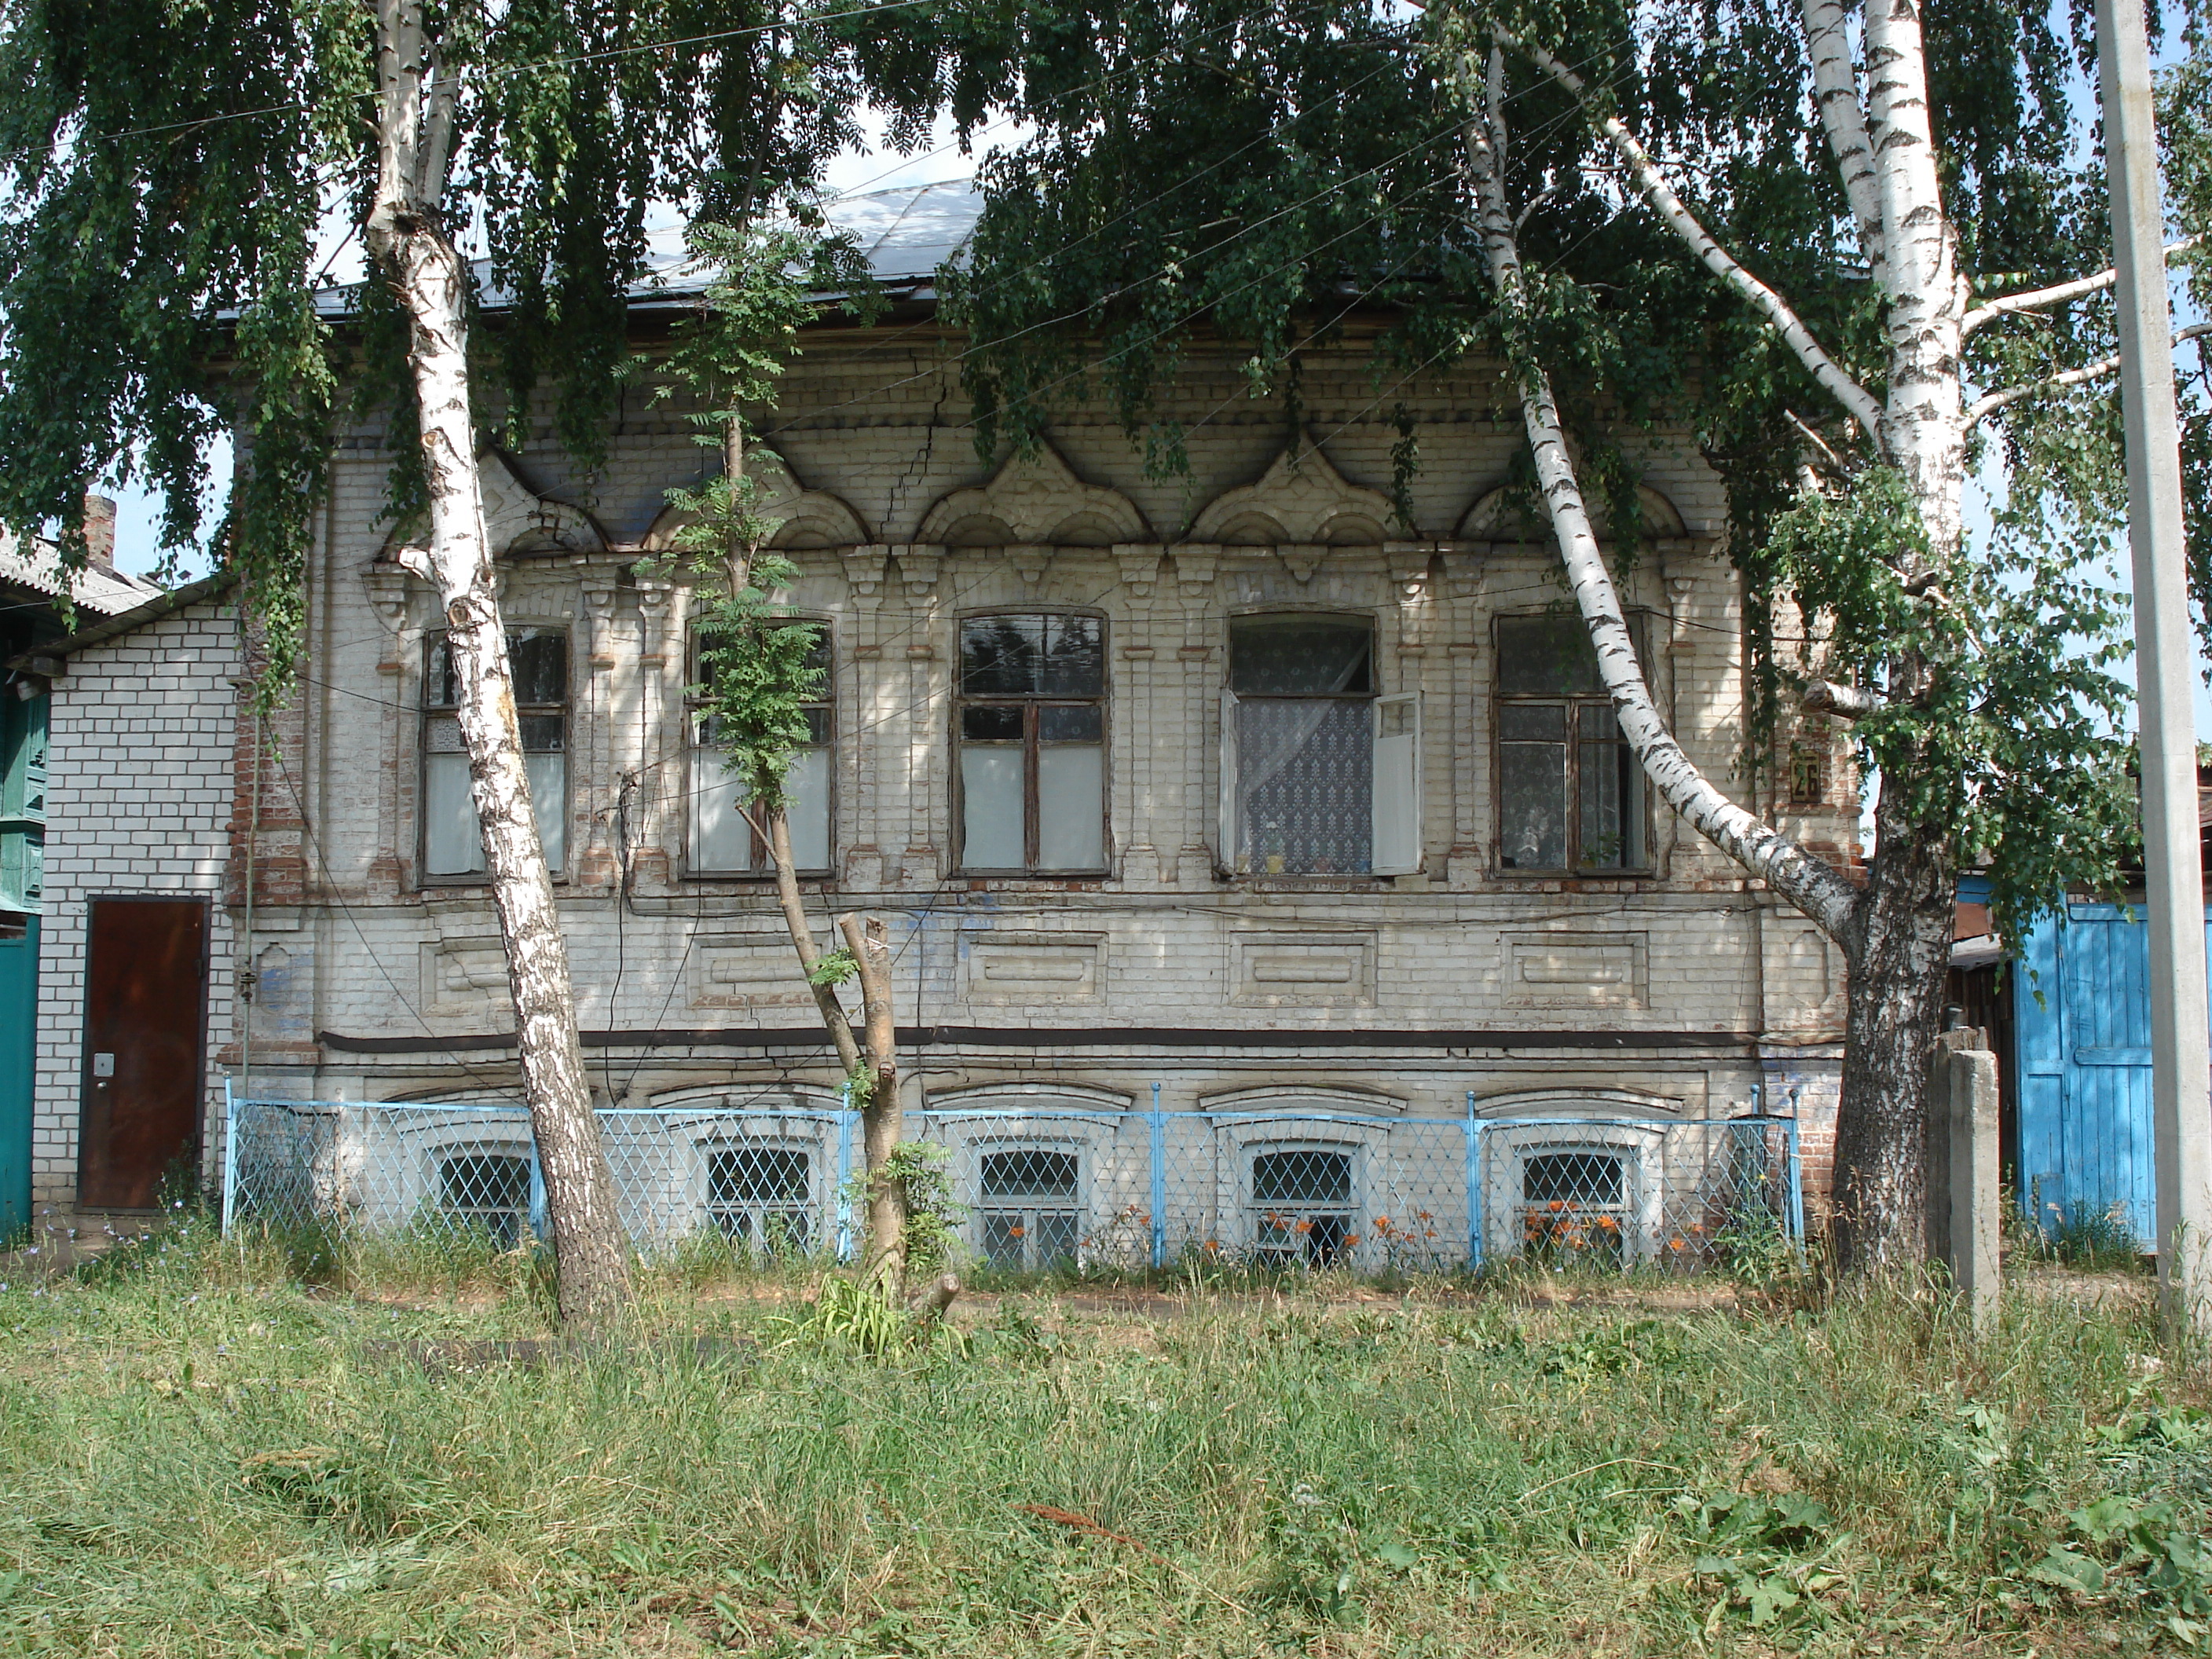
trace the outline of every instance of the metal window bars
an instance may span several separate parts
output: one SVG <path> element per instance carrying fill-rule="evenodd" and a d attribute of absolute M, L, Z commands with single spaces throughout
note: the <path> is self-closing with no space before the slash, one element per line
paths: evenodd
<path fill-rule="evenodd" d="M 911 1138 L 942 1150 L 969 1258 L 1015 1271 L 1163 1267 L 1191 1261 L 1355 1271 L 1458 1271 L 1519 1256 L 1559 1265 L 1694 1272 L 1749 1249 L 1800 1247 L 1804 1223 L 1796 1120 L 1766 1114 L 1694 1121 L 1602 1116 L 1436 1118 L 1313 1110 L 1126 1111 L 1018 1105 L 929 1109 L 907 1115 Z M 477 1231 L 505 1249 L 546 1233 L 543 1191 L 526 1111 L 520 1104 L 297 1101 L 236 1097 L 229 1102 L 223 1174 L 224 1226 L 333 1224 L 373 1231 L 434 1224 Z M 647 1253 L 709 1234 L 769 1254 L 851 1257 L 860 1225 L 840 1195 L 859 1160 L 858 1112 L 736 1095 L 732 1102 L 605 1109 L 599 1115 L 627 1232 Z"/>

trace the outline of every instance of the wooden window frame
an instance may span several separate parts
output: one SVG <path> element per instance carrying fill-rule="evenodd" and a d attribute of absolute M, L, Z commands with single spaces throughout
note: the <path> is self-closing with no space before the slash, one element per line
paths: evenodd
<path fill-rule="evenodd" d="M 1577 692 L 1540 696 L 1504 692 L 1502 630 L 1508 623 L 1535 618 L 1546 613 L 1524 611 L 1496 615 L 1492 618 L 1492 672 L 1491 681 L 1491 781 L 1493 828 L 1492 868 L 1497 878 L 1506 880 L 1650 879 L 1656 876 L 1650 792 L 1635 753 L 1623 737 L 1620 745 L 1627 751 L 1635 787 L 1642 859 L 1638 863 L 1611 866 L 1579 865 L 1577 861 L 1581 851 L 1581 709 L 1594 705 L 1612 714 L 1614 707 L 1606 695 Z M 1569 861 L 1560 867 L 1509 866 L 1504 860 L 1504 811 L 1503 711 L 1508 707 L 1564 707 L 1565 713 L 1565 844 Z M 1644 613 L 1630 611 L 1625 618 L 1635 642 L 1639 664 L 1645 663 Z"/>
<path fill-rule="evenodd" d="M 490 884 L 489 870 L 433 874 L 428 871 L 429 732 L 434 720 L 451 718 L 458 722 L 457 704 L 432 701 L 442 690 L 436 672 L 437 651 L 449 636 L 445 629 L 427 631 L 422 641 L 422 678 L 417 708 L 415 849 L 417 888 L 480 887 Z M 558 807 L 564 831 L 562 860 L 549 874 L 556 884 L 567 882 L 571 862 L 568 817 L 574 782 L 570 762 L 574 753 L 575 635 L 568 625 L 508 622 L 504 628 L 511 653 L 513 635 L 522 631 L 557 635 L 562 641 L 564 699 L 556 704 L 517 702 L 518 735 L 522 720 L 557 714 L 562 724 L 562 797 Z"/>
<path fill-rule="evenodd" d="M 951 780 L 954 833 L 960 845 L 957 872 L 965 877 L 1039 880 L 1096 880 L 1109 876 L 1112 860 L 1110 619 L 1096 608 L 1047 605 L 988 607 L 963 613 L 955 619 Z M 963 689 L 964 672 L 958 637 L 969 622 L 995 617 L 1091 617 L 1099 624 L 1101 690 L 1089 698 L 1042 693 L 986 693 L 971 696 Z M 1042 820 L 1039 796 L 1039 713 L 1046 708 L 1097 708 L 1100 719 L 1101 784 L 1099 802 L 1101 861 L 1097 866 L 1080 868 L 1040 868 Z M 964 774 L 960 757 L 965 744 L 965 714 L 972 707 L 1020 707 L 1023 710 L 1024 866 L 976 866 L 967 863 Z"/>
<path fill-rule="evenodd" d="M 696 865 L 693 854 L 700 799 L 705 787 L 697 773 L 701 754 L 709 747 L 697 739 L 701 701 L 691 690 L 701 682 L 698 628 L 696 620 L 687 631 L 682 736 L 686 759 L 687 790 L 684 818 L 684 866 L 686 878 L 711 881 L 774 881 L 775 872 L 763 836 L 754 828 L 750 837 L 754 862 L 750 868 L 741 870 L 711 869 Z M 836 632 L 830 617 L 796 613 L 787 620 L 819 629 L 824 670 L 821 695 L 801 704 L 804 710 L 819 712 L 823 736 L 802 746 L 802 751 L 825 755 L 825 786 L 828 792 L 825 845 L 831 861 L 821 866 L 796 866 L 794 872 L 800 879 L 819 881 L 832 878 L 836 871 L 837 818 L 836 759 L 837 750 Z"/>

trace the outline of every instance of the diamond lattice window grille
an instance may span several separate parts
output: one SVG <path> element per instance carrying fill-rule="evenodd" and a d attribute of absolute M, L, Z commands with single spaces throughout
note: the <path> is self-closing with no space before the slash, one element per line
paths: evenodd
<path fill-rule="evenodd" d="M 1073 1152 L 1041 1148 L 1012 1148 L 983 1153 L 980 1160 L 978 1222 L 980 1246 L 992 1266 L 1018 1270 L 1042 1270 L 1079 1257 L 1082 1231 L 1079 1158 Z"/>
<path fill-rule="evenodd" d="M 708 1212 L 714 1224 L 726 1237 L 770 1249 L 803 1250 L 810 1247 L 812 1202 L 811 1158 L 804 1149 L 770 1146 L 744 1146 L 714 1152 L 708 1164 Z"/>
<path fill-rule="evenodd" d="M 455 1224 L 483 1231 L 502 1249 L 514 1249 L 519 1242 L 527 1214 L 531 1184 L 531 1165 L 527 1157 L 512 1153 L 474 1152 L 446 1157 L 439 1164 L 440 1211 Z"/>
<path fill-rule="evenodd" d="M 1595 1148 L 1573 1148 L 1523 1154 L 1521 1165 L 1521 1243 L 1523 1251 L 1552 1260 L 1578 1260 L 1618 1265 L 1624 1258 L 1624 1230 L 1629 1222 L 1626 1157 L 1621 1152 Z"/>
<path fill-rule="evenodd" d="M 1326 1266 L 1339 1261 L 1358 1242 L 1352 1157 L 1349 1152 L 1321 1148 L 1297 1148 L 1259 1152 L 1253 1157 L 1251 1167 L 1252 1233 L 1257 1255 L 1280 1263 Z"/>

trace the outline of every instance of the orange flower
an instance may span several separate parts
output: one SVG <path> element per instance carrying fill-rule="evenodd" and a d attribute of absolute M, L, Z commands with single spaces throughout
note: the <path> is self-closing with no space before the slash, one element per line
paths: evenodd
<path fill-rule="evenodd" d="M 1295 1224 L 1293 1230 L 1301 1234 L 1310 1233 L 1313 1224 L 1310 1219 L 1301 1219 Z"/>
<path fill-rule="evenodd" d="M 1387 1231 L 1391 1224 L 1389 1218 L 1384 1216 L 1377 1218 L 1373 1224 L 1376 1231 Z"/>
<path fill-rule="evenodd" d="M 1210 1253 L 1218 1251 L 1220 1247 L 1218 1240 L 1209 1239 L 1204 1242 L 1203 1249 Z"/>
<path fill-rule="evenodd" d="M 1417 1215 L 1418 1218 L 1425 1222 L 1434 1218 L 1430 1212 L 1424 1211 L 1418 1211 Z"/>
<path fill-rule="evenodd" d="M 1618 1224 L 1614 1218 L 1608 1217 L 1601 1217 L 1596 1224 L 1599 1227 L 1608 1231 L 1618 1231 Z"/>
<path fill-rule="evenodd" d="M 1008 1230 L 1010 1237 L 1018 1239 L 1025 1236 L 1025 1229 L 1018 1224 L 1012 1227 Z"/>
<path fill-rule="evenodd" d="M 1567 1207 L 1564 1201 L 1555 1200 L 1549 1202 L 1548 1207 L 1551 1212 L 1557 1212 L 1563 1211 Z"/>
<path fill-rule="evenodd" d="M 1668 1249 L 1678 1253 L 1685 1249 L 1685 1241 L 1678 1237 L 1670 1240 Z"/>
<path fill-rule="evenodd" d="M 1357 1245 L 1360 1241 L 1360 1236 L 1356 1233 L 1346 1234 L 1343 1243 L 1346 1248 Z"/>

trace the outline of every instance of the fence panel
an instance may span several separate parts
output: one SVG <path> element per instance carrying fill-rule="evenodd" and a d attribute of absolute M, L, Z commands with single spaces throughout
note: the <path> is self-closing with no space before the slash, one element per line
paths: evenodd
<path fill-rule="evenodd" d="M 1481 1120 L 1397 1117 L 1318 1111 L 1147 1112 L 1011 1107 L 909 1113 L 908 1138 L 941 1152 L 965 1258 L 1012 1271 L 1163 1267 L 1194 1261 L 1377 1272 L 1454 1270 L 1519 1255 L 1599 1267 L 1697 1269 L 1747 1243 L 1802 1237 L 1795 1121 L 1767 1117 L 1686 1122 L 1592 1118 Z M 545 1232 L 543 1187 L 526 1111 L 518 1104 L 239 1101 L 232 1102 L 223 1218 L 288 1228 L 322 1223 L 386 1232 L 426 1225 L 471 1228 L 508 1247 Z M 623 1225 L 647 1252 L 713 1235 L 756 1251 L 851 1256 L 856 1235 L 843 1190 L 857 1160 L 859 1113 L 829 1108 L 710 1104 L 599 1113 Z"/>

